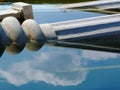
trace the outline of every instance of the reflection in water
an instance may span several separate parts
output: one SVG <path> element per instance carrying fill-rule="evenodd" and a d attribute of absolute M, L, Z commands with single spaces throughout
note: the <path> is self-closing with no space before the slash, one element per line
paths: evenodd
<path fill-rule="evenodd" d="M 109 52 L 113 52 L 120 53 L 120 52 L 119 48 L 107 47 L 96 45 L 92 45 L 88 44 L 78 43 L 64 42 L 59 41 L 56 43 L 57 42 L 53 43 L 55 42 L 50 43 L 46 43 L 46 45 L 53 46 L 65 47 L 70 48 L 84 49 L 91 50 L 104 51 Z M 39 50 L 44 44 L 45 43 L 41 43 L 36 41 L 31 40 L 25 45 L 19 45 L 13 42 L 9 45 L 7 46 L 6 51 L 12 54 L 17 54 L 21 52 L 24 48 L 24 47 L 28 49 L 28 50 L 35 51 Z M 1 47 L 0 51 L 1 49 L 1 56 L 4 51 L 5 47 L 6 46 L 1 44 L 0 49 Z"/>
<path fill-rule="evenodd" d="M 82 84 L 82 82 L 86 80 L 87 75 L 89 70 L 103 69 L 120 68 L 120 66 L 118 65 L 114 66 L 110 66 L 90 67 L 88 66 L 88 62 L 98 61 L 99 62 L 105 60 L 114 59 L 119 57 L 119 54 L 109 53 L 93 51 L 83 51 L 80 53 L 76 52 L 76 50 L 72 50 L 60 48 L 54 48 L 50 50 L 50 49 L 46 47 L 48 50 L 49 51 L 40 52 L 36 55 L 31 58 L 25 58 L 27 59 L 23 61 L 15 62 L 11 65 L 9 65 L 9 68 L 5 69 L 0 69 L 0 77 L 6 79 L 6 82 L 13 84 L 17 86 L 23 85 L 32 81 L 37 82 L 43 81 L 50 84 L 55 85 L 68 86 Z M 92 58 L 89 58 L 90 57 Z"/>
<path fill-rule="evenodd" d="M 76 55 L 76 51 L 75 53 L 73 49 L 73 53 L 69 52 L 69 50 L 64 53 L 64 49 L 58 49 L 59 50 L 61 51 L 57 52 L 57 49 L 55 50 L 53 51 L 43 52 L 37 55 L 33 58 L 30 58 L 33 60 L 27 60 L 16 63 L 15 63 L 12 65 L 6 70 L 0 70 L 0 76 L 5 78 L 10 83 L 16 85 L 22 85 L 26 83 L 28 83 L 32 81 L 43 81 L 47 83 L 49 83 L 55 85 L 60 85 L 64 86 L 75 85 L 82 83 L 82 81 L 84 81 L 86 77 L 87 72 L 86 71 L 76 72 L 75 73 L 71 72 L 71 70 L 76 69 L 83 67 L 82 63 L 80 61 L 80 56 L 78 55 Z M 57 72 L 62 70 L 65 70 L 69 72 Z M 64 57 L 65 59 L 62 58 Z"/>
<path fill-rule="evenodd" d="M 2 29 L 1 24 L 0 25 L 0 58 L 4 52 L 5 48 L 6 40 L 5 34 Z"/>
<path fill-rule="evenodd" d="M 40 43 L 35 41 L 31 41 L 29 42 L 25 45 L 18 45 L 18 44 L 13 42 L 8 46 L 7 46 L 6 50 L 5 47 L 1 47 L 1 53 L 2 51 L 3 50 L 5 49 L 8 53 L 13 54 L 19 54 L 24 48 L 25 46 L 28 50 L 35 51 L 36 51 L 40 49 L 40 48 L 44 45 Z"/>
<path fill-rule="evenodd" d="M 22 45 L 22 46 L 17 44 L 13 42 L 8 46 L 7 45 L 6 51 L 11 54 L 17 54 L 21 52 L 24 48 L 26 46 Z"/>
<path fill-rule="evenodd" d="M 4 46 L 0 44 L 0 45 L 4 47 L 0 47 L 0 58 L 4 52 L 5 48 Z"/>
<path fill-rule="evenodd" d="M 103 52 L 95 51 L 91 51 L 83 50 L 81 54 L 82 57 L 89 60 L 96 61 L 105 61 L 110 59 L 114 59 L 120 56 L 120 54 L 113 53 Z"/>
<path fill-rule="evenodd" d="M 40 50 L 39 49 L 44 45 L 35 41 L 30 41 L 30 42 L 26 44 L 26 48 L 29 50 L 34 51 Z"/>
<path fill-rule="evenodd" d="M 92 90 L 96 90 L 96 88 L 101 90 L 101 87 L 112 87 L 113 83 L 118 87 L 120 86 L 116 83 L 119 82 L 119 77 L 120 73 L 119 72 L 120 68 L 119 64 L 120 62 L 119 57 L 120 55 L 115 53 L 100 52 L 74 49 L 63 48 L 47 46 L 43 46 L 40 51 L 34 52 L 35 53 L 29 52 L 25 48 L 21 54 L 13 56 L 8 55 L 5 53 L 0 59 L 1 59 L 0 64 L 0 90 L 15 90 L 19 90 L 23 89 L 34 90 L 35 88 L 40 89 L 47 86 L 47 89 L 42 89 L 45 90 L 49 90 L 49 85 L 51 88 L 50 84 L 55 86 L 59 85 L 58 88 L 61 86 L 75 86 L 75 89 L 74 88 L 70 89 L 65 87 L 58 89 L 57 90 L 75 90 L 80 89 L 83 90 L 87 90 L 91 89 Z M 96 16 L 96 14 L 90 14 L 82 12 L 78 13 L 73 12 L 62 13 L 64 12 L 55 13 L 45 12 L 38 13 L 38 11 L 33 14 L 37 15 L 35 16 L 36 20 L 40 23 L 46 22 L 50 22 L 70 19 L 83 18 L 92 16 Z M 25 47 L 29 49 L 35 51 L 37 50 L 42 46 L 36 43 L 30 42 Z M 22 48 L 18 48 L 18 52 L 19 52 L 23 49 Z M 41 82 L 45 82 L 45 85 L 41 84 Z M 12 46 L 10 47 L 15 47 L 16 49 L 16 46 Z M 35 81 L 35 87 L 33 84 Z M 54 89 L 51 90 L 56 90 L 56 89 L 57 87 Z M 11 89 L 12 85 L 14 87 Z M 14 49 L 10 49 L 13 50 L 15 53 Z M 90 76 L 91 71 L 92 75 Z M 39 5 L 37 7 L 41 8 L 39 6 Z M 18 86 L 20 87 L 15 87 Z"/>

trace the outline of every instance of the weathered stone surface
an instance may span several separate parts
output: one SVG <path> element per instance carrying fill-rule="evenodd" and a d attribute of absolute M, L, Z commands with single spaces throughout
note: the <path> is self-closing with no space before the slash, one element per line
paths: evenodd
<path fill-rule="evenodd" d="M 22 23 L 22 27 L 27 37 L 31 40 L 33 40 L 39 42 L 44 42 L 45 40 L 45 38 L 41 30 L 41 28 L 40 28 L 38 23 L 32 19 L 29 19 L 27 20 Z"/>
<path fill-rule="evenodd" d="M 7 9 L 9 10 L 4 10 L 0 11 L 0 20 L 1 20 L 6 17 L 8 16 L 12 16 L 18 18 L 19 20 L 20 16 L 20 11 L 15 10 L 11 9 Z"/>
<path fill-rule="evenodd" d="M 13 7 L 12 8 L 21 12 L 22 11 L 23 16 L 25 20 L 28 19 L 32 19 L 33 18 L 32 5 L 30 4 L 25 3 L 21 2 L 16 2 L 18 3 L 13 3 Z"/>
<path fill-rule="evenodd" d="M 0 21 L 2 21 L 5 17 L 12 16 L 16 18 L 21 22 L 22 22 L 27 19 L 33 19 L 32 5 L 30 4 L 25 3 L 21 2 L 16 2 L 18 3 L 13 3 L 12 9 L 4 10 L 0 11 Z"/>
<path fill-rule="evenodd" d="M 24 32 L 23 31 L 19 22 L 16 18 L 12 17 L 7 17 L 5 18 L 4 18 L 1 24 L 2 27 L 4 32 L 5 32 L 6 36 L 10 39 L 10 41 L 15 43 L 21 46 L 24 46 L 26 43 L 27 39 Z"/>

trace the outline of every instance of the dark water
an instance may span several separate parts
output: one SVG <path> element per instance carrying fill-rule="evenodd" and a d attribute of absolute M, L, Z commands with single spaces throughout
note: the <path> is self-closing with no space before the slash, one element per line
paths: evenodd
<path fill-rule="evenodd" d="M 120 54 L 115 53 L 111 53 L 94 51 L 77 49 L 65 48 L 50 46 L 44 45 L 41 49 L 35 52 L 28 50 L 25 48 L 22 52 L 17 55 L 11 55 L 12 52 L 6 50 L 0 59 L 0 90 L 120 90 Z M 87 12 L 83 12 L 75 10 L 62 10 L 57 8 L 50 4 L 34 4 L 33 7 L 34 14 L 35 20 L 39 23 L 47 23 L 60 21 L 69 20 L 92 17 L 101 16 L 102 14 L 93 13 Z M 4 6 L 0 6 L 0 9 L 4 9 L 9 8 L 12 6 L 10 5 L 2 5 Z"/>

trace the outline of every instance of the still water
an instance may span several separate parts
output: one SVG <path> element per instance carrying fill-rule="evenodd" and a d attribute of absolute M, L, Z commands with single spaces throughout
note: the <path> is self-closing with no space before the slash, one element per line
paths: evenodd
<path fill-rule="evenodd" d="M 120 90 L 120 54 L 114 53 L 102 52 L 78 49 L 64 48 L 60 47 L 50 46 L 45 45 L 37 51 L 34 52 L 29 50 L 25 48 L 22 52 L 16 55 L 12 55 L 10 51 L 5 51 L 1 58 L 0 59 L 0 90 L 53 90 Z M 59 9 L 52 4 L 34 4 L 33 7 L 34 19 L 39 23 L 45 23 L 56 22 L 60 21 L 86 18 L 90 17 L 94 17 L 104 15 L 102 14 L 92 13 L 88 12 L 84 12 L 77 10 L 67 10 Z M 0 9 L 4 9 L 9 8 L 12 6 L 10 5 L 2 5 L 4 6 L 0 6 Z"/>
<path fill-rule="evenodd" d="M 53 4 L 60 3 L 74 3 L 81 2 L 90 1 L 94 1 L 92 0 L 5 0 L 3 1 L 12 2 L 20 2 L 18 1 L 29 3 L 30 3 L 34 4 L 32 3 L 36 4 L 40 3 L 38 4 L 43 3 L 55 3 Z"/>

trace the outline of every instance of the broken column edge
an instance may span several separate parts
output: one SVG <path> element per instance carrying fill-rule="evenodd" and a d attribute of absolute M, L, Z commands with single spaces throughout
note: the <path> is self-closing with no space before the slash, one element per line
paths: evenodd
<path fill-rule="evenodd" d="M 12 4 L 12 9 L 17 10 L 21 12 L 21 18 L 22 16 L 24 20 L 29 19 L 33 19 L 33 14 L 32 5 L 27 3 L 21 2 L 17 2 Z"/>

